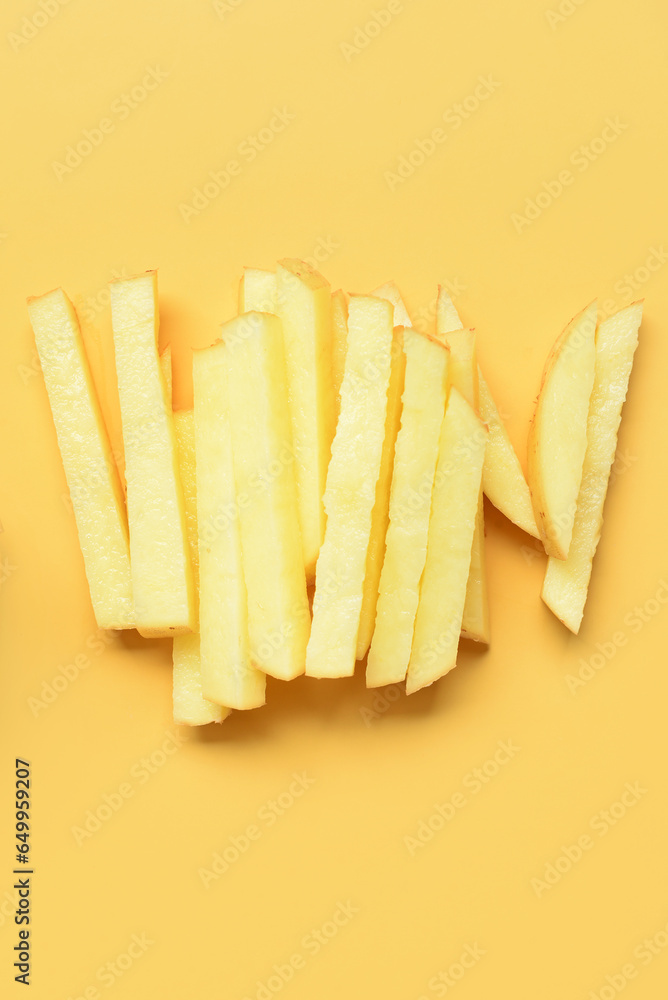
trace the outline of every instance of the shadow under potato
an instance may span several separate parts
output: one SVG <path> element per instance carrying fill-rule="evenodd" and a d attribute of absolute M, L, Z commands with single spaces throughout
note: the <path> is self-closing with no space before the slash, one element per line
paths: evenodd
<path fill-rule="evenodd" d="M 445 678 L 409 696 L 405 694 L 404 683 L 369 689 L 365 685 L 366 661 L 357 662 L 355 676 L 335 679 L 319 679 L 302 676 L 287 682 L 267 677 L 267 705 L 252 711 L 235 711 L 221 724 L 193 728 L 193 738 L 203 742 L 233 742 L 273 737 L 279 728 L 292 725 L 296 719 L 310 718 L 320 729 L 334 723 L 344 731 L 352 728 L 371 729 L 382 722 L 396 724 L 414 718 L 421 719 L 436 712 L 456 711 L 460 685 L 470 688 L 466 673 L 485 656 L 488 647 L 462 639 L 459 667 Z"/>

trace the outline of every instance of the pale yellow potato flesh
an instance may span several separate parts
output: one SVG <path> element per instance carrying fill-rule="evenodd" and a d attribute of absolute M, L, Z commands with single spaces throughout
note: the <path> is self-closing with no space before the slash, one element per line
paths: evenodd
<path fill-rule="evenodd" d="M 439 285 L 437 298 L 436 327 L 437 332 L 441 333 L 445 333 L 463 328 L 463 325 L 453 301 L 447 290 L 444 286 Z"/>
<path fill-rule="evenodd" d="M 453 385 L 449 390 L 448 399 L 440 436 L 438 460 L 434 479 L 426 556 L 405 691 L 410 694 L 432 683 L 455 666 L 467 588 L 487 435 L 487 429 L 461 394 Z"/>
<path fill-rule="evenodd" d="M 310 618 L 294 469 L 295 461 L 286 388 L 286 372 L 281 321 L 273 314 L 249 312 L 224 325 L 221 332 L 225 373 L 225 388 L 233 445 L 234 472 L 240 523 L 243 566 L 248 598 L 248 627 L 252 660 L 259 668 L 277 678 L 289 680 L 304 672 L 306 648 L 310 630 Z"/>
<path fill-rule="evenodd" d="M 478 368 L 476 354 L 475 331 L 462 329 L 460 319 L 449 295 L 443 286 L 439 286 L 437 305 L 436 333 L 450 349 L 449 382 L 456 387 L 478 414 L 479 408 Z M 484 552 L 484 507 L 481 487 L 476 520 L 476 524 L 471 554 L 470 570 L 465 607 L 462 619 L 462 634 L 471 640 L 490 643 L 489 604 Z"/>
<path fill-rule="evenodd" d="M 367 552 L 384 439 L 393 334 L 393 308 L 386 300 L 356 295 L 349 303 L 348 346 L 341 395 L 341 410 L 332 450 L 324 501 L 327 517 L 327 529 L 317 564 L 312 626 L 306 660 L 306 675 L 314 677 L 350 676 L 354 673 Z"/>
<path fill-rule="evenodd" d="M 110 283 L 112 326 L 123 431 L 132 582 L 136 627 L 143 636 L 172 636 L 191 631 L 195 625 L 195 593 L 186 532 L 183 496 L 178 469 L 171 405 L 161 371 L 157 348 L 158 320 L 157 276 L 155 271 Z"/>
<path fill-rule="evenodd" d="M 394 466 L 395 444 L 401 420 L 403 387 L 406 358 L 402 347 L 403 337 L 403 327 L 395 326 L 393 334 L 391 367 L 387 403 L 385 427 L 380 469 L 372 515 L 372 521 L 366 560 L 362 603 L 356 653 L 356 659 L 361 660 L 368 651 L 374 631 L 380 579 L 385 553 L 385 541 L 389 518 L 390 491 Z"/>
<path fill-rule="evenodd" d="M 412 327 L 412 321 L 398 287 L 395 282 L 390 281 L 378 287 L 370 293 L 372 296 L 385 299 L 393 305 L 394 309 L 394 322 L 395 326 Z"/>
<path fill-rule="evenodd" d="M 247 592 L 243 567 L 238 503 L 235 486 L 231 431 L 225 389 L 226 363 L 222 341 L 193 354 L 193 370 L 199 575 L 199 611 L 202 693 L 205 698 L 231 708 L 252 709 L 265 703 L 266 675 L 252 663 L 248 630 Z"/>
<path fill-rule="evenodd" d="M 530 491 L 521 466 L 488 386 L 478 366 L 479 406 L 480 418 L 488 425 L 489 433 L 483 470 L 483 491 L 496 508 L 515 524 L 531 536 L 540 537 L 533 510 Z"/>
<path fill-rule="evenodd" d="M 239 314 L 254 311 L 273 313 L 277 312 L 276 301 L 277 281 L 275 272 L 254 268 L 245 268 L 240 282 L 239 295 Z"/>
<path fill-rule="evenodd" d="M 332 378 L 334 397 L 335 421 L 337 421 L 340 409 L 340 392 L 345 364 L 347 345 L 348 302 L 345 293 L 341 290 L 337 290 L 332 295 Z"/>
<path fill-rule="evenodd" d="M 134 616 L 127 519 L 123 493 L 84 347 L 78 319 L 72 303 L 60 288 L 28 301 L 28 310 L 50 404 L 75 519 L 97 627 L 108 629 L 124 629 L 134 627 Z"/>
<path fill-rule="evenodd" d="M 587 424 L 587 444 L 570 548 L 566 560 L 549 558 L 541 597 L 555 614 L 573 633 L 578 634 L 583 616 L 594 557 L 602 529 L 604 504 L 617 445 L 617 439 L 623 405 L 626 397 L 642 315 L 643 302 L 636 302 L 601 322 L 596 333 L 596 357 L 593 389 L 590 400 Z"/>
<path fill-rule="evenodd" d="M 200 645 L 199 632 L 175 637 L 173 641 L 173 717 L 177 724 L 196 726 L 222 721 L 230 714 L 230 710 L 204 698 L 202 692 Z M 199 588 L 199 565 L 197 517 L 196 472 L 194 411 L 191 409 L 173 412 L 181 480 L 184 496 L 187 533 L 193 569 L 196 592 Z M 166 358 L 164 351 L 160 360 Z"/>
<path fill-rule="evenodd" d="M 406 327 L 403 334 L 405 358 L 405 382 L 400 428 L 397 436 L 389 504 L 389 523 L 385 539 L 385 550 L 380 579 L 375 627 L 367 661 L 366 684 L 371 687 L 401 682 L 405 679 L 410 656 L 422 574 L 426 559 L 432 490 L 445 407 L 448 352 L 442 345 Z"/>
<path fill-rule="evenodd" d="M 199 555 L 198 544 L 195 433 L 194 409 L 176 410 L 173 415 L 180 475 L 183 492 L 186 529 L 196 594 L 199 589 Z"/>
<path fill-rule="evenodd" d="M 376 489 L 376 497 L 372 514 L 372 523 L 366 564 L 362 605 L 357 645 L 356 657 L 359 661 L 367 654 L 374 631 L 380 579 L 385 552 L 385 540 L 389 519 L 390 491 L 393 471 L 395 443 L 400 424 L 406 359 L 403 349 L 403 328 L 412 324 L 399 290 L 394 282 L 388 282 L 370 293 L 373 297 L 385 299 L 393 306 L 394 326 L 391 369 L 381 467 Z"/>
<path fill-rule="evenodd" d="M 478 411 L 481 418 L 488 426 L 489 433 L 483 470 L 483 492 L 495 506 L 510 520 L 533 537 L 539 537 L 528 486 L 520 463 L 488 386 L 478 364 Z M 459 328 L 463 326 L 452 299 L 444 288 L 440 288 L 437 303 L 439 328 L 445 330 Z"/>
<path fill-rule="evenodd" d="M 329 283 L 307 263 L 297 260 L 287 259 L 279 262 L 277 273 L 276 308 L 282 322 L 286 362 L 288 397 L 290 409 L 299 513 L 307 578 L 312 581 L 325 527 L 323 499 L 335 425 L 335 405 L 332 378 L 332 298 Z"/>
<path fill-rule="evenodd" d="M 528 440 L 528 480 L 534 512 L 541 539 L 548 555 L 563 559 L 567 557 L 571 540 L 587 442 L 587 418 L 594 377 L 596 351 L 595 336 L 597 317 L 597 305 L 594 301 L 569 323 L 556 342 L 548 356 Z"/>
<path fill-rule="evenodd" d="M 212 723 L 220 723 L 231 714 L 231 710 L 204 698 L 202 691 L 201 658 L 200 651 L 200 635 L 196 632 L 175 637 L 173 644 L 173 719 L 177 725 L 200 726 Z"/>

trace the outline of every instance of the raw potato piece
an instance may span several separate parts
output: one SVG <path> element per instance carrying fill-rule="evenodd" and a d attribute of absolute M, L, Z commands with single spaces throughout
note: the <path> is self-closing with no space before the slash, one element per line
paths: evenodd
<path fill-rule="evenodd" d="M 287 401 L 285 363 L 281 323 L 276 316 L 252 311 L 224 325 L 221 332 L 226 396 L 233 444 L 234 472 L 241 532 L 242 558 L 248 598 L 248 626 L 252 660 L 258 667 L 275 677 L 288 680 L 303 673 L 310 626 L 310 618 L 301 535 L 298 515 L 290 416 Z"/>
<path fill-rule="evenodd" d="M 489 389 L 478 367 L 479 401 L 480 418 L 488 425 L 489 433 L 483 470 L 483 491 L 498 510 L 524 531 L 536 538 L 540 538 L 532 506 L 530 492 L 519 461 Z"/>
<path fill-rule="evenodd" d="M 334 397 L 331 368 L 332 352 L 332 299 L 329 283 L 307 263 L 296 260 L 282 260 L 277 269 L 277 309 L 283 325 L 288 391 L 291 418 L 299 512 L 307 578 L 312 581 L 325 527 L 323 498 L 335 424 Z"/>
<path fill-rule="evenodd" d="M 238 505 L 235 487 L 231 432 L 225 395 L 225 369 L 224 344 L 218 342 L 211 347 L 194 352 L 193 363 L 196 463 L 196 474 L 200 593 L 199 615 L 202 688 L 204 697 L 231 708 L 252 709 L 265 703 L 266 675 L 251 663 L 248 629 L 247 593 L 243 569 Z"/>
<path fill-rule="evenodd" d="M 332 377 L 335 411 L 335 421 L 338 421 L 338 416 L 340 409 L 340 392 L 345 364 L 347 345 L 348 302 L 345 294 L 342 290 L 338 290 L 332 294 Z"/>
<path fill-rule="evenodd" d="M 474 331 L 461 329 L 461 322 L 450 297 L 445 288 L 439 286 L 437 305 L 437 334 L 450 349 L 449 383 L 456 387 L 477 413 L 479 404 L 478 369 L 476 355 Z M 489 605 L 484 555 L 484 507 L 481 487 L 471 554 L 470 572 L 465 606 L 462 621 L 462 633 L 466 638 L 489 644 Z"/>
<path fill-rule="evenodd" d="M 155 271 L 110 283 L 112 325 L 123 430 L 133 596 L 137 630 L 144 636 L 171 636 L 191 631 L 195 625 L 195 594 L 186 534 L 183 496 L 178 472 L 175 437 L 171 409 L 160 367 L 157 349 L 158 318 L 157 275 Z"/>
<path fill-rule="evenodd" d="M 587 423 L 587 445 L 572 537 L 567 560 L 549 558 L 541 597 L 558 618 L 577 635 L 582 620 L 593 560 L 601 533 L 604 503 L 616 450 L 622 407 L 626 396 L 642 314 L 642 301 L 631 305 L 611 316 L 600 324 L 596 336 L 596 357 L 594 381 Z"/>
<path fill-rule="evenodd" d="M 99 628 L 120 629 L 133 627 L 134 619 L 127 520 L 123 495 L 118 474 L 83 345 L 77 315 L 70 301 L 60 288 L 28 301 L 28 309 L 54 421 L 73 509 L 96 621 Z"/>
<path fill-rule="evenodd" d="M 389 519 L 390 491 L 392 481 L 395 451 L 395 443 L 399 429 L 401 418 L 406 358 L 403 349 L 403 327 L 395 326 L 393 334 L 391 367 L 387 403 L 385 428 L 379 476 L 377 483 L 366 563 L 356 654 L 356 660 L 362 659 L 368 651 L 374 631 L 380 579 L 385 553 L 385 542 Z"/>
<path fill-rule="evenodd" d="M 367 654 L 374 631 L 380 579 L 385 552 L 385 539 L 389 521 L 390 490 L 392 481 L 395 443 L 401 418 L 405 365 L 406 360 L 403 348 L 403 327 L 412 325 L 397 286 L 392 282 L 388 282 L 371 293 L 373 297 L 385 299 L 393 306 L 394 326 L 391 369 L 381 467 L 376 489 L 376 497 L 372 514 L 372 522 L 365 573 L 363 597 L 357 645 L 356 657 L 359 661 Z"/>
<path fill-rule="evenodd" d="M 594 301 L 570 322 L 555 344 L 547 359 L 535 412 L 529 432 L 528 449 L 528 478 L 534 511 L 542 542 L 548 555 L 564 560 L 568 556 L 587 443 L 587 417 L 594 378 L 597 305 Z"/>
<path fill-rule="evenodd" d="M 404 681 L 409 663 L 422 574 L 426 557 L 432 490 L 445 407 L 448 352 L 442 345 L 410 329 L 404 329 L 406 367 L 401 426 L 397 437 L 389 507 L 389 524 L 385 540 L 385 553 L 380 582 L 375 628 L 368 658 L 366 680 L 368 688 Z"/>
<path fill-rule="evenodd" d="M 440 436 L 438 461 L 434 481 L 426 560 L 422 581 L 406 687 L 408 695 L 432 683 L 455 666 L 469 571 L 487 434 L 486 428 L 457 389 L 451 387 Z"/>
<path fill-rule="evenodd" d="M 240 284 L 239 295 L 239 314 L 254 311 L 273 313 L 277 313 L 276 298 L 276 274 L 270 271 L 252 268 L 245 268 Z"/>
<path fill-rule="evenodd" d="M 213 722 L 221 722 L 230 714 L 230 710 L 204 698 L 202 692 L 200 648 L 200 634 L 191 633 L 175 637 L 173 643 L 173 707 L 174 721 L 178 724 L 194 726 L 203 725 Z M 174 424 L 176 433 L 180 475 L 184 494 L 186 522 L 196 593 L 199 587 L 199 571 L 197 515 L 194 410 L 174 411 Z"/>
<path fill-rule="evenodd" d="M 439 333 L 445 333 L 456 330 L 461 329 L 463 325 L 453 301 L 446 288 L 439 285 L 437 299 L 437 305 L 436 328 Z"/>
<path fill-rule="evenodd" d="M 327 513 L 327 530 L 317 566 L 312 629 L 306 656 L 306 674 L 313 677 L 351 676 L 354 672 L 366 559 L 383 444 L 391 363 L 393 309 L 387 301 L 370 297 L 357 296 L 351 299 L 349 309 L 348 349 L 341 393 L 341 411 L 332 450 L 324 502 Z"/>
<path fill-rule="evenodd" d="M 230 715 L 230 709 L 203 698 L 202 687 L 200 645 L 200 634 L 192 633 L 175 637 L 173 644 L 173 714 L 174 722 L 179 725 L 198 726 L 221 722 Z"/>
<path fill-rule="evenodd" d="M 399 290 L 395 282 L 391 281 L 380 286 L 370 293 L 374 297 L 382 298 L 390 302 L 394 308 L 394 326 L 412 327 L 413 324 Z"/>
<path fill-rule="evenodd" d="M 478 408 L 481 419 L 488 425 L 489 433 L 483 470 L 483 491 L 494 505 L 510 520 L 529 534 L 537 538 L 539 534 L 532 508 L 530 492 L 521 466 L 481 370 L 478 365 Z M 441 287 L 438 298 L 439 326 L 445 331 L 463 327 L 453 302 L 445 289 Z"/>

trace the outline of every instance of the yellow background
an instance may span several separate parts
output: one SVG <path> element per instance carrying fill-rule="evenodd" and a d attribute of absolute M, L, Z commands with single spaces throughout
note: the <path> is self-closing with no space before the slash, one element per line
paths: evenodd
<path fill-rule="evenodd" d="M 666 580 L 666 268 L 638 272 L 639 292 L 624 283 L 668 237 L 665 6 L 653 1 L 564 3 L 562 20 L 546 17 L 556 0 L 465 4 L 403 0 L 382 30 L 364 28 L 385 1 L 232 0 L 218 4 L 161 0 L 70 1 L 23 45 L 12 36 L 43 22 L 37 1 L 7 0 L 0 14 L 3 136 L 0 266 L 2 276 L 0 498 L 0 643 L 3 681 L 0 994 L 22 996 L 11 967 L 16 931 L 11 921 L 13 759 L 29 757 L 33 771 L 33 987 L 34 1000 L 100 995 L 113 998 L 248 998 L 298 951 L 306 963 L 276 995 L 292 1000 L 362 997 L 409 1000 L 439 995 L 429 981 L 457 961 L 467 943 L 486 952 L 450 991 L 460 1000 L 525 997 L 560 1000 L 598 995 L 630 960 L 638 970 L 623 992 L 629 1000 L 658 1000 L 668 989 L 668 948 L 643 963 L 633 950 L 668 925 L 666 838 L 666 604 L 653 604 L 637 632 L 630 618 Z M 241 265 L 267 267 L 282 256 L 309 256 L 324 245 L 322 269 L 334 286 L 361 292 L 394 277 L 415 313 L 430 309 L 439 280 L 452 283 L 463 319 L 478 330 L 480 359 L 521 458 L 544 359 L 565 322 L 597 294 L 613 309 L 645 295 L 645 315 L 620 438 L 621 451 L 581 635 L 573 638 L 538 599 L 545 562 L 528 538 L 487 508 L 493 646 L 488 653 L 465 646 L 456 672 L 433 688 L 376 710 L 362 680 L 269 682 L 267 707 L 195 733 L 143 783 L 140 764 L 172 733 L 169 643 L 120 635 L 104 653 L 93 652 L 95 627 L 44 386 L 36 367 L 24 299 L 61 284 L 78 303 L 98 379 L 109 376 L 109 319 L 103 292 L 112 274 L 159 268 L 163 343 L 172 342 L 177 360 L 176 403 L 189 403 L 188 345 L 205 345 L 234 311 Z M 178 208 L 272 119 L 276 107 L 295 118 L 189 223 Z M 262 836 L 206 890 L 198 872 L 254 822 Z M 594 845 L 553 887 L 538 894 L 531 881 L 587 832 Z M 425 846 L 410 853 L 405 840 L 458 790 L 467 803 Z M 521 234 L 511 219 L 565 168 L 575 179 Z M 71 831 L 127 780 L 135 793 L 80 846 Z M 395 191 L 385 176 L 437 127 L 447 136 Z M 627 781 L 647 790 L 604 837 L 591 828 L 592 817 L 619 799 Z M 59 179 L 54 165 L 106 116 L 114 127 L 80 164 Z M 476 795 L 465 777 L 493 755 L 500 739 L 522 748 Z M 620 630 L 628 641 L 574 694 L 566 681 Z M 358 911 L 316 955 L 303 939 L 349 900 Z M 153 942 L 111 986 L 96 978 L 99 969 L 126 951 L 134 933 Z M 295 771 L 315 781 L 270 827 L 260 811 L 289 788 Z M 82 652 L 90 663 L 41 711 L 31 702 Z M 607 117 L 620 122 L 619 136 L 583 171 L 570 158 L 603 133 Z M 123 118 L 118 107 L 151 67 L 164 79 Z M 482 76 L 496 88 L 464 121 L 452 109 L 474 92 Z M 115 435 L 119 416 L 108 392 L 104 402 Z"/>

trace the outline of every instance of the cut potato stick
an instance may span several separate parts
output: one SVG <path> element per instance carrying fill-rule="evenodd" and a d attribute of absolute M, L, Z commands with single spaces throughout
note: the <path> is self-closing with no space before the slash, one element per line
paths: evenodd
<path fill-rule="evenodd" d="M 173 707 L 174 721 L 178 724 L 196 726 L 223 721 L 231 711 L 203 697 L 202 690 L 200 643 L 199 633 L 192 633 L 174 637 L 173 643 Z M 184 496 L 187 533 L 192 563 L 196 593 L 199 588 L 199 564 L 197 518 L 196 473 L 194 410 L 174 411 L 174 424 L 176 433 L 180 475 Z"/>
<path fill-rule="evenodd" d="M 478 411 L 483 422 L 487 424 L 489 433 L 483 470 L 483 492 L 495 506 L 510 520 L 533 537 L 539 537 L 532 506 L 530 492 L 520 463 L 501 418 L 489 388 L 478 364 Z M 446 290 L 441 287 L 438 298 L 439 326 L 442 330 L 457 329 L 463 325 L 452 300 Z"/>
<path fill-rule="evenodd" d="M 438 460 L 434 480 L 426 559 L 422 580 L 406 686 L 408 695 L 432 683 L 455 666 L 467 588 L 487 435 L 486 427 L 454 386 L 450 390 L 440 436 Z"/>
<path fill-rule="evenodd" d="M 337 421 L 340 409 L 340 392 L 345 364 L 347 345 L 348 302 L 345 294 L 342 290 L 338 290 L 332 294 L 332 379 L 334 396 L 335 422 Z"/>
<path fill-rule="evenodd" d="M 597 329 L 595 372 L 587 424 L 587 444 L 570 548 L 566 560 L 549 557 L 542 594 L 543 600 L 559 619 L 576 635 L 581 625 L 594 558 L 602 529 L 604 504 L 617 444 L 617 436 L 638 338 L 638 331 L 642 316 L 642 302 L 636 302 L 603 321 Z"/>
<path fill-rule="evenodd" d="M 363 596 L 356 656 L 359 661 L 367 654 L 374 631 L 380 579 L 385 553 L 385 541 L 389 520 L 390 491 L 392 479 L 396 438 L 400 427 L 406 358 L 403 349 L 403 327 L 411 325 L 407 310 L 395 282 L 389 282 L 370 293 L 375 297 L 385 299 L 393 306 L 394 326 L 391 368 L 384 440 L 379 478 L 377 484 L 365 573 Z"/>
<path fill-rule="evenodd" d="M 390 302 L 394 308 L 394 326 L 413 327 L 412 321 L 400 292 L 395 282 L 391 281 L 380 286 L 370 293 L 374 297 L 382 298 Z"/>
<path fill-rule="evenodd" d="M 462 330 L 460 319 L 449 295 L 443 286 L 439 286 L 436 327 L 437 334 L 450 349 L 449 382 L 456 387 L 477 414 L 479 405 L 478 371 L 474 330 Z M 462 632 L 465 637 L 476 641 L 489 643 L 489 604 L 484 554 L 484 507 L 481 487 L 471 554 L 470 572 L 462 621 Z M 451 328 L 456 321 L 457 327 Z"/>
<path fill-rule="evenodd" d="M 77 316 L 72 303 L 60 288 L 28 301 L 28 308 L 52 413 L 74 514 L 96 621 L 99 628 L 120 629 L 134 627 L 134 618 L 127 519 L 122 489 L 84 347 Z"/>
<path fill-rule="evenodd" d="M 180 477 L 183 491 L 186 529 L 196 594 L 196 599 L 199 588 L 199 560 L 197 516 L 196 463 L 194 409 L 174 411 L 173 416 L 177 445 L 177 451 Z M 198 622 L 196 613 L 194 622 Z"/>
<path fill-rule="evenodd" d="M 493 505 L 511 521 L 526 532 L 536 538 L 540 537 L 533 510 L 530 492 L 519 461 L 488 386 L 479 367 L 478 372 L 479 398 L 479 410 L 481 419 L 487 424 L 489 431 L 483 470 L 483 491 Z"/>
<path fill-rule="evenodd" d="M 287 259 L 278 263 L 276 305 L 282 323 L 286 362 L 288 396 L 290 408 L 299 512 L 307 578 L 312 581 L 325 527 L 323 498 L 334 430 L 334 396 L 331 367 L 332 353 L 332 299 L 329 283 L 309 265 L 302 261 Z"/>
<path fill-rule="evenodd" d="M 201 674 L 200 639 L 198 632 L 176 636 L 173 641 L 173 718 L 177 724 L 193 726 L 205 725 L 214 722 L 221 723 L 230 713 L 230 709 L 203 698 Z M 198 611 L 199 569 L 197 519 L 194 411 L 190 409 L 173 412 L 173 418 L 176 437 L 179 470 L 184 499 L 185 519 L 196 597 L 196 615 Z M 172 368 L 171 349 L 169 345 L 160 355 L 161 369 L 169 399 L 172 395 Z"/>
<path fill-rule="evenodd" d="M 375 625 L 367 662 L 366 683 L 369 688 L 405 680 L 410 657 L 421 579 L 425 564 L 433 482 L 438 454 L 440 432 L 444 417 L 448 352 L 442 345 L 409 328 L 403 333 L 406 364 L 401 426 L 397 436 L 389 506 L 389 526 L 386 534 Z"/>
<path fill-rule="evenodd" d="M 562 559 L 567 557 L 571 540 L 587 442 L 587 417 L 593 384 L 596 352 L 595 339 L 598 306 L 594 301 L 569 323 L 551 350 L 546 363 L 528 441 L 528 477 L 535 517 L 547 555 Z"/>
<path fill-rule="evenodd" d="M 239 297 L 239 314 L 254 311 L 276 313 L 276 274 L 271 271 L 253 268 L 245 268 L 240 282 Z"/>
<path fill-rule="evenodd" d="M 273 314 L 250 312 L 233 320 L 222 327 L 222 356 L 226 375 L 225 388 L 233 444 L 234 474 L 240 523 L 243 566 L 248 598 L 248 626 L 252 660 L 258 667 L 275 677 L 288 680 L 304 672 L 306 648 L 310 629 L 310 619 L 294 470 L 294 454 L 286 389 L 286 375 L 281 321 Z"/>
<path fill-rule="evenodd" d="M 158 320 L 157 275 L 155 271 L 110 283 L 112 325 L 123 430 L 133 596 L 137 630 L 144 636 L 171 636 L 191 631 L 194 625 L 195 594 L 186 533 L 183 497 L 178 472 L 175 437 L 171 409 L 161 371 L 157 348 Z"/>
<path fill-rule="evenodd" d="M 392 481 L 396 440 L 401 420 L 403 387 L 406 359 L 403 349 L 403 326 L 395 326 L 393 333 L 391 367 L 387 401 L 385 428 L 380 469 L 372 515 L 372 521 L 366 560 L 362 603 L 356 653 L 356 659 L 360 660 L 365 656 L 369 648 L 375 625 L 379 586 L 385 551 L 385 542 L 389 519 L 390 490 Z"/>
<path fill-rule="evenodd" d="M 247 593 L 243 569 L 238 504 L 235 487 L 231 432 L 225 395 L 225 369 L 224 344 L 218 342 L 211 347 L 193 352 L 193 371 L 200 598 L 199 611 L 202 688 L 204 698 L 232 708 L 249 710 L 265 703 L 266 675 L 251 663 L 248 629 Z"/>
<path fill-rule="evenodd" d="M 202 682 L 200 644 L 200 634 L 191 633 L 175 637 L 173 641 L 173 719 L 177 725 L 200 726 L 212 723 L 220 723 L 231 714 L 231 710 L 204 698 L 202 691 Z"/>
<path fill-rule="evenodd" d="M 356 295 L 350 301 L 346 363 L 341 392 L 341 411 L 332 450 L 324 502 L 327 515 L 327 528 L 317 567 L 312 630 L 307 650 L 306 674 L 315 677 L 349 676 L 354 673 L 366 560 L 385 430 L 393 329 L 393 308 L 386 300 Z"/>
<path fill-rule="evenodd" d="M 444 286 L 439 285 L 437 299 L 436 322 L 436 328 L 438 332 L 445 333 L 463 328 L 463 324 L 460 318 L 457 310 L 451 297 Z"/>

